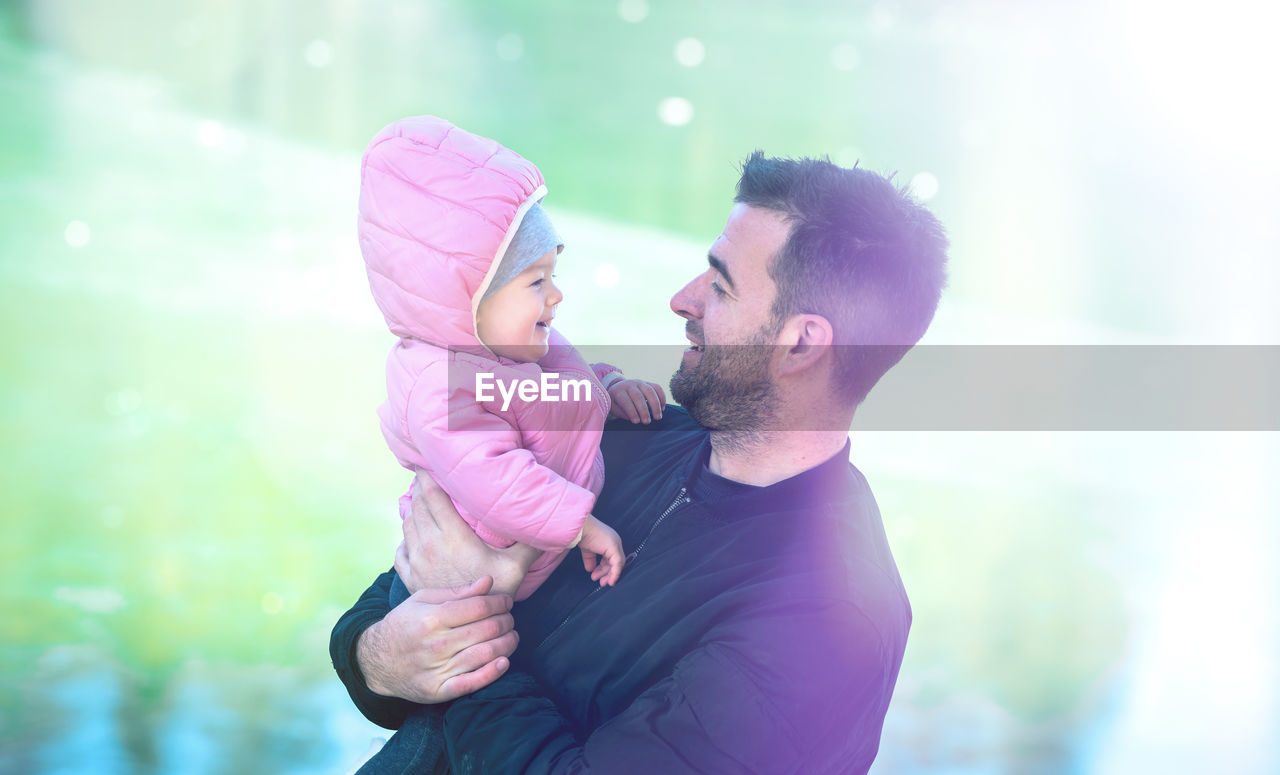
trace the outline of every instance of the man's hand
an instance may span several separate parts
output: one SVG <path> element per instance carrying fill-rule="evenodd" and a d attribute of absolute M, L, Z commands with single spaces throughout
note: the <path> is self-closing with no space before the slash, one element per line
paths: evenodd
<path fill-rule="evenodd" d="M 661 419 L 662 410 L 666 403 L 665 394 L 661 386 L 655 383 L 633 379 L 622 379 L 611 384 L 607 391 L 611 399 L 610 414 L 615 417 L 629 420 L 634 423 L 649 424 L 652 420 Z"/>
<path fill-rule="evenodd" d="M 442 589 L 469 584 L 482 576 L 492 576 L 494 593 L 514 595 L 528 569 L 541 551 L 519 543 L 503 550 L 491 547 L 478 537 L 460 516 L 449 497 L 427 473 L 419 471 L 415 481 L 410 514 L 402 523 L 404 538 L 397 551 L 394 568 L 411 594 L 422 589 Z"/>
<path fill-rule="evenodd" d="M 510 611 L 512 600 L 508 595 L 490 594 L 493 579 L 486 576 L 470 584 L 452 588 L 419 590 L 363 633 L 356 646 L 357 661 L 369 689 L 384 696 L 399 697 L 422 704 L 440 703 L 475 691 L 498 679 L 509 668 L 509 657 L 519 640 Z"/>

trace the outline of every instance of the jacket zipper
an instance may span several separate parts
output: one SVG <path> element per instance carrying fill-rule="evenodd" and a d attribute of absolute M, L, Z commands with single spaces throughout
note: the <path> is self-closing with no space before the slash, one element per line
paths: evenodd
<path fill-rule="evenodd" d="M 665 519 L 670 514 L 680 505 L 690 500 L 686 495 L 687 487 L 682 487 L 674 500 L 655 522 L 649 532 L 636 549 L 626 556 L 623 570 L 633 562 L 645 545 L 656 529 Z"/>
<path fill-rule="evenodd" d="M 676 497 L 652 525 L 649 532 L 636 549 L 627 555 L 623 571 L 624 573 L 647 543 L 649 539 L 660 524 L 677 508 L 690 500 L 687 496 L 687 487 L 682 487 Z M 563 627 L 575 612 L 588 600 L 594 595 L 601 591 L 605 587 L 597 586 L 568 612 L 552 631 L 539 642 L 534 648 L 535 651 L 544 644 Z"/>

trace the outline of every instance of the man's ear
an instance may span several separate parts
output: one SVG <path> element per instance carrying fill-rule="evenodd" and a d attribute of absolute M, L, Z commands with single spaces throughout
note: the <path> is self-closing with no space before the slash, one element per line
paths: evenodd
<path fill-rule="evenodd" d="M 784 324 L 778 338 L 776 370 L 779 375 L 793 375 L 812 368 L 828 354 L 834 338 L 832 324 L 824 317 L 813 314 L 803 314 L 790 317 Z"/>

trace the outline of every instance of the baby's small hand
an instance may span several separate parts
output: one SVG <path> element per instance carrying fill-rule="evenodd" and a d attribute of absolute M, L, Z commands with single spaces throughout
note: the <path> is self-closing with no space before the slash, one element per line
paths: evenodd
<path fill-rule="evenodd" d="M 633 379 L 622 379 L 613 384 L 607 389 L 611 399 L 610 415 L 620 418 L 628 419 L 634 423 L 642 423 L 647 424 L 662 417 L 662 410 L 666 403 L 665 394 L 661 386 L 655 383 Z"/>
<path fill-rule="evenodd" d="M 591 573 L 592 581 L 597 581 L 603 586 L 611 586 L 617 583 L 625 561 L 620 538 L 614 530 L 594 517 L 589 515 L 584 525 L 582 537 L 578 545 L 583 557 L 584 568 Z M 597 555 L 603 556 L 599 560 Z"/>

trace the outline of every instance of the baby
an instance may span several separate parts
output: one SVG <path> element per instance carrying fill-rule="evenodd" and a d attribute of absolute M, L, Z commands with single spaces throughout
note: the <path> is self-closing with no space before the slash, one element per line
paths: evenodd
<path fill-rule="evenodd" d="M 384 436 L 400 463 L 410 470 L 423 469 L 449 494 L 461 515 L 482 539 L 496 548 L 521 543 L 538 549 L 514 598 L 523 600 L 541 584 L 575 545 L 581 550 L 585 569 L 602 585 L 616 584 L 625 561 L 618 534 L 590 513 L 603 484 L 604 468 L 598 442 L 608 413 L 642 422 L 659 417 L 666 398 L 658 385 L 627 379 L 610 364 L 588 364 L 551 325 L 561 294 L 552 277 L 563 244 L 539 203 L 547 193 L 541 173 L 531 162 L 491 140 L 467 133 L 443 120 L 427 116 L 402 119 L 383 129 L 370 144 L 363 159 L 359 214 L 359 239 L 374 297 L 397 341 L 387 362 L 388 401 L 378 409 Z M 514 386 L 549 377 L 590 387 L 557 401 L 541 400 Z M 392 590 L 392 606 L 409 595 L 398 578 Z M 409 495 L 401 497 L 401 517 L 408 515 Z"/>

